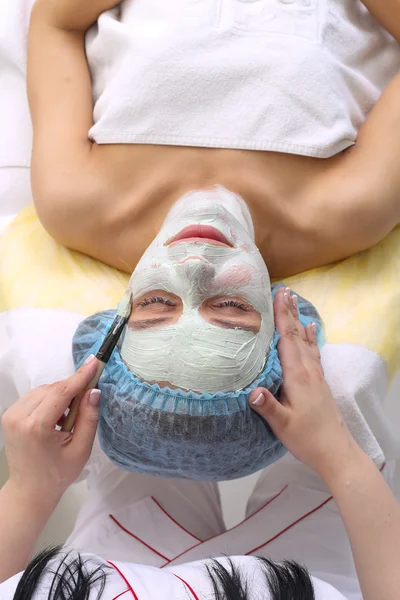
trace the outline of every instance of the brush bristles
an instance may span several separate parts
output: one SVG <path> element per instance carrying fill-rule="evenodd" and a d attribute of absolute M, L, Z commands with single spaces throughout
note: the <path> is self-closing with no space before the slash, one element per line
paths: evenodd
<path fill-rule="evenodd" d="M 122 317 L 124 318 L 128 318 L 130 314 L 131 310 L 131 293 L 128 289 L 123 298 L 119 304 L 118 308 L 117 315 Z"/>

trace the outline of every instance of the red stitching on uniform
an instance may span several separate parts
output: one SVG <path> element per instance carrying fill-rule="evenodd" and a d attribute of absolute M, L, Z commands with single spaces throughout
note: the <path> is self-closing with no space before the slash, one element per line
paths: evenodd
<path fill-rule="evenodd" d="M 279 537 L 284 533 L 303 520 L 320 509 L 326 504 L 334 498 L 332 496 L 327 499 L 321 504 L 298 519 L 290 525 L 288 526 L 280 532 L 264 543 L 260 545 L 254 549 L 246 553 L 246 556 L 255 552 L 273 541 Z"/>
<path fill-rule="evenodd" d="M 267 545 L 276 539 L 281 535 L 306 518 L 320 509 L 326 504 L 334 498 L 331 496 L 320 505 L 306 514 L 301 517 L 294 522 L 279 533 L 274 536 L 266 542 L 262 544 L 254 549 L 246 553 L 246 555 L 252 554 L 254 552 Z M 380 469 L 381 474 L 387 464 L 384 463 Z"/>
<path fill-rule="evenodd" d="M 249 520 L 255 516 L 259 512 L 277 498 L 287 489 L 288 485 L 285 485 L 276 495 L 271 498 L 263 505 L 248 517 L 244 519 L 239 523 L 228 530 L 215 535 L 199 543 L 194 545 L 186 550 L 182 552 L 169 561 L 170 562 L 174 561 L 190 551 L 200 545 L 234 530 L 245 522 Z"/>
<path fill-rule="evenodd" d="M 116 525 L 122 529 L 125 532 L 141 543 L 153 552 L 169 563 L 171 561 L 167 557 L 163 555 L 141 539 L 127 529 L 120 523 L 118 521 L 112 514 L 109 514 L 109 517 L 114 521 Z"/>
<path fill-rule="evenodd" d="M 164 568 L 166 565 L 167 567 L 169 563 L 174 561 L 179 558 L 183 555 L 202 544 L 206 542 L 200 542 L 196 544 L 195 544 L 179 554 L 169 561 L 164 565 L 163 565 L 159 568 Z M 209 540 L 204 540 L 207 541 Z"/>
<path fill-rule="evenodd" d="M 183 579 L 177 575 L 173 573 L 172 574 L 177 578 L 188 588 L 192 595 L 195 600 L 199 600 L 198 596 L 196 594 L 190 585 Z"/>
<path fill-rule="evenodd" d="M 111 600 L 116 600 L 126 593 L 131 591 L 132 590 L 128 589 L 126 590 L 118 595 L 118 596 L 115 597 Z"/>
<path fill-rule="evenodd" d="M 110 561 L 107 561 L 118 573 L 122 578 L 125 582 L 128 587 L 129 591 L 132 593 L 134 600 L 139 600 L 130 583 L 124 575 L 116 565 Z"/>
<path fill-rule="evenodd" d="M 198 546 L 233 530 L 249 520 L 266 507 L 274 500 L 277 498 L 288 488 L 289 484 L 287 484 L 274 496 L 252 514 L 233 527 L 226 531 L 211 537 L 192 546 L 179 554 L 172 559 L 168 559 L 135 535 L 121 525 L 113 515 L 109 515 L 112 520 L 123 530 L 162 558 L 167 561 L 165 565 L 161 565 L 160 569 L 166 566 L 171 562 L 174 561 Z M 272 538 L 249 552 L 246 553 L 246 555 L 252 554 L 264 546 L 270 543 L 297 524 L 321 508 L 334 498 L 330 497 L 320 505 L 302 517 L 297 520 Z M 186 531 L 183 527 L 178 524 L 159 504 L 152 496 L 153 501 L 157 504 L 162 511 L 181 528 Z M 382 472 L 386 466 L 386 462 L 380 467 L 380 472 Z M 130 589 L 137 599 L 135 593 L 130 586 Z M 196 536 L 192 536 L 197 540 Z M 193 590 L 190 591 L 194 594 Z"/>
<path fill-rule="evenodd" d="M 189 535 L 194 538 L 199 542 L 200 542 L 204 541 L 202 540 L 193 534 L 191 533 L 184 527 L 173 518 L 160 504 L 152 495 L 151 497 L 152 499 L 166 516 L 185 532 Z"/>

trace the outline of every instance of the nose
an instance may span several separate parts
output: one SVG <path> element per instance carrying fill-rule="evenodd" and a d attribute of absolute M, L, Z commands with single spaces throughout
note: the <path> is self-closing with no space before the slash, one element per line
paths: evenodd
<path fill-rule="evenodd" d="M 207 260 L 200 256 L 192 255 L 194 256 L 189 256 L 178 262 L 178 265 L 181 265 L 189 261 L 197 260 L 202 262 L 208 265 L 210 264 Z"/>
<path fill-rule="evenodd" d="M 202 287 L 215 276 L 215 269 L 212 264 L 202 257 L 198 256 L 188 256 L 177 264 L 177 269 L 180 275 L 184 277 L 187 281 L 200 287 Z"/>

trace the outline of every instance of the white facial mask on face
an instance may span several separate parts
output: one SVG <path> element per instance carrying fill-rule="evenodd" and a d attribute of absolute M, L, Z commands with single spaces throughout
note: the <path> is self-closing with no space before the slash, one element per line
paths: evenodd
<path fill-rule="evenodd" d="M 145 252 L 132 275 L 129 285 L 134 300 L 153 290 L 164 290 L 181 298 L 184 310 L 176 323 L 143 331 L 127 327 L 121 347 L 121 358 L 135 375 L 149 382 L 168 382 L 177 387 L 194 391 L 212 393 L 237 391 L 250 385 L 263 369 L 274 332 L 274 322 L 269 274 L 266 266 L 254 242 L 254 231 L 248 207 L 241 198 L 217 185 L 213 190 L 189 193 L 174 204 L 157 236 Z M 216 296 L 241 297 L 254 307 L 261 315 L 261 325 L 259 333 L 236 329 L 232 330 L 213 325 L 204 320 L 199 311 L 204 301 Z M 183 242 L 170 246 L 163 245 L 185 227 L 192 224 L 210 225 L 217 228 L 234 247 L 221 246 L 198 242 Z"/>

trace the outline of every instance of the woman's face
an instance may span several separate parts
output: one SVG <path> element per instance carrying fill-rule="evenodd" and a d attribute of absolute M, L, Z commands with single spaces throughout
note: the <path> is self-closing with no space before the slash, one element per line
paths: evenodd
<path fill-rule="evenodd" d="M 135 375 L 152 382 L 169 382 L 175 386 L 199 392 L 220 392 L 235 391 L 249 385 L 263 369 L 274 330 L 270 284 L 268 270 L 255 244 L 250 216 L 246 205 L 241 199 L 221 188 L 189 194 L 178 201 L 170 211 L 158 235 L 146 251 L 135 269 L 129 285 L 132 293 L 132 311 L 121 349 L 122 358 Z"/>

